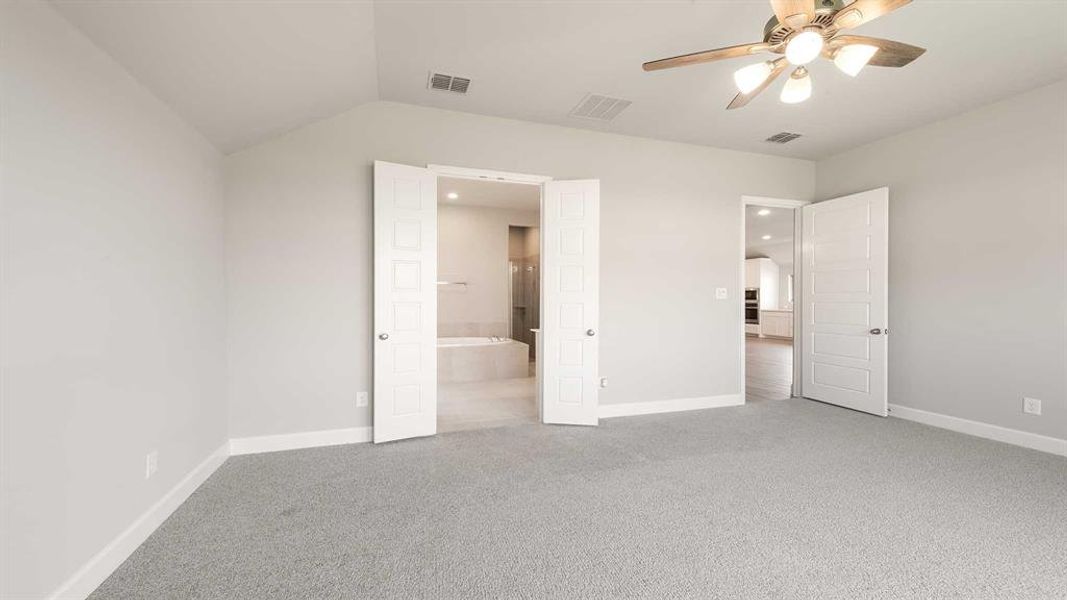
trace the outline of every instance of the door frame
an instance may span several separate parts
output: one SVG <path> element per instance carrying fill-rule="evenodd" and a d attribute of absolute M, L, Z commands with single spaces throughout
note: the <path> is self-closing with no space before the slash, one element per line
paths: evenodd
<path fill-rule="evenodd" d="M 543 248 L 544 240 L 544 229 L 545 213 L 543 205 L 545 193 L 544 184 L 554 180 L 552 176 L 518 173 L 429 163 L 425 166 L 429 171 L 435 174 L 438 180 L 442 177 L 513 183 L 538 186 L 540 195 L 539 202 L 539 230 L 541 234 L 539 243 Z M 538 420 L 543 423 L 543 412 L 542 408 L 544 379 L 542 372 L 543 364 L 540 358 L 542 335 L 538 334 L 536 345 L 538 356 L 536 364 Z M 545 270 L 544 265 L 545 258 L 543 250 L 541 256 L 542 265 L 538 274 L 539 278 Z M 540 294 L 544 294 L 543 280 L 539 286 Z M 541 329 L 545 328 L 545 321 L 541 319 Z M 540 304 L 543 306 L 543 296 Z"/>
<path fill-rule="evenodd" d="M 751 206 L 762 206 L 770 208 L 788 208 L 794 211 L 793 264 L 794 292 L 793 313 L 793 327 L 794 335 L 792 339 L 793 359 L 793 370 L 791 386 L 791 397 L 803 396 L 801 362 L 802 336 L 799 336 L 803 307 L 802 285 L 798 286 L 797 282 L 802 281 L 802 221 L 800 217 L 800 208 L 813 202 L 811 201 L 747 195 L 742 195 L 740 206 L 740 271 L 737 315 L 741 337 L 740 352 L 740 387 L 742 398 L 746 399 L 746 357 L 744 308 L 746 233 L 746 207 Z"/>

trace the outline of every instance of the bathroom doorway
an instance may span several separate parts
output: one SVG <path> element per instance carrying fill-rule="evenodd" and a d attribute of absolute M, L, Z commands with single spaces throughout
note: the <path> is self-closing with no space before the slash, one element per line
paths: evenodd
<path fill-rule="evenodd" d="M 554 180 L 550 177 L 429 164 L 426 168 L 381 161 L 374 161 L 374 271 L 373 436 L 375 444 L 436 434 L 440 430 L 472 429 L 535 421 L 547 424 L 596 426 L 599 420 L 599 258 L 600 180 Z M 515 327 L 510 291 L 510 226 L 540 229 L 527 240 L 539 242 L 538 274 L 537 330 L 534 339 L 535 367 L 530 366 L 531 345 L 511 338 Z M 494 198 L 486 184 L 517 186 L 532 193 L 538 210 L 519 221 L 504 217 L 486 234 L 477 227 L 486 213 L 475 208 L 497 209 L 495 214 L 522 209 L 513 200 Z M 439 236 L 451 250 L 439 261 Z M 488 279 L 475 272 L 487 264 Z M 440 376 L 439 362 L 448 370 Z"/>
<path fill-rule="evenodd" d="M 541 185 L 442 176 L 438 178 L 437 322 L 438 326 L 438 431 L 443 432 L 505 426 L 538 422 L 536 347 L 540 321 Z"/>

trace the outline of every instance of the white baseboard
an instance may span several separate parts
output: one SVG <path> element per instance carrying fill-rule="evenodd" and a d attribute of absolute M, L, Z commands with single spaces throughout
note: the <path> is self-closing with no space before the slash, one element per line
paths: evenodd
<path fill-rule="evenodd" d="M 237 455 L 372 441 L 372 427 L 363 427 L 300 433 L 230 439 L 194 469 L 174 487 L 59 587 L 49 598 L 53 600 L 85 599 L 106 579 L 231 455 Z"/>
<path fill-rule="evenodd" d="M 898 405 L 889 404 L 890 416 L 949 430 L 1063 456 L 1067 456 L 1067 441 L 1055 438 L 994 425 Z"/>
<path fill-rule="evenodd" d="M 91 559 L 49 597 L 54 600 L 85 599 L 130 556 L 228 457 L 228 444 L 224 444 L 190 472 L 182 480 Z"/>
<path fill-rule="evenodd" d="M 372 427 L 357 427 L 351 428 L 251 437 L 230 439 L 229 449 L 230 455 L 240 455 L 337 445 L 368 442 L 373 440 Z"/>
<path fill-rule="evenodd" d="M 725 395 L 631 403 L 609 404 L 600 405 L 598 413 L 599 418 L 605 418 L 675 412 L 744 405 L 744 397 L 740 394 L 729 394 Z"/>

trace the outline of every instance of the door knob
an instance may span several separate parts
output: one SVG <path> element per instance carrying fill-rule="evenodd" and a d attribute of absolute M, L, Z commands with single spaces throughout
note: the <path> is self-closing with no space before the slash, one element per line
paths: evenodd
<path fill-rule="evenodd" d="M 596 335 L 594 334 L 596 334 L 595 330 L 591 329 L 589 329 L 586 331 L 586 335 L 591 337 Z"/>
<path fill-rule="evenodd" d="M 382 333 L 378 335 L 378 337 L 379 339 L 384 341 L 389 339 L 389 337 L 388 333 Z"/>
<path fill-rule="evenodd" d="M 881 328 L 873 328 L 868 332 L 872 335 L 880 335 L 883 333 Z"/>

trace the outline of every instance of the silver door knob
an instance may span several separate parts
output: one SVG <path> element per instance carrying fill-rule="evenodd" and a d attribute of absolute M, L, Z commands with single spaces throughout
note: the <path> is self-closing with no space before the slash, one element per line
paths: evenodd
<path fill-rule="evenodd" d="M 389 339 L 389 335 L 386 333 L 382 333 L 378 335 L 378 339 L 383 340 L 387 340 Z"/>
<path fill-rule="evenodd" d="M 586 335 L 591 337 L 596 335 L 594 334 L 596 334 L 595 330 L 591 329 L 589 329 L 586 331 Z"/>
<path fill-rule="evenodd" d="M 883 333 L 881 328 L 873 328 L 868 332 L 872 335 L 880 335 Z"/>

